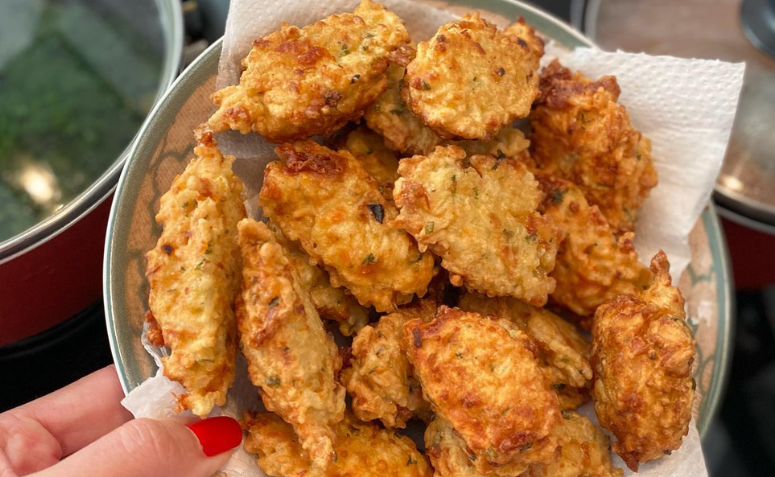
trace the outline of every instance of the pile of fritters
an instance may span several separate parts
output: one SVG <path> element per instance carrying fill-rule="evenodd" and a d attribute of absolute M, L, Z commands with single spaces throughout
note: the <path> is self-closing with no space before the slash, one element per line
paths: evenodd
<path fill-rule="evenodd" d="M 678 448 L 689 426 L 693 396 L 691 369 L 695 351 L 680 292 L 671 285 L 667 259 L 660 251 L 648 269 L 639 263 L 633 244 L 638 207 L 657 182 L 648 140 L 632 127 L 613 76 L 593 81 L 554 62 L 539 72 L 544 42 L 522 19 L 502 31 L 474 13 L 442 26 L 433 37 L 414 46 L 400 18 L 375 2 L 364 0 L 358 8 L 302 28 L 287 25 L 253 43 L 240 83 L 213 94 L 217 112 L 198 130 L 196 156 L 163 197 L 157 219 L 164 227 L 156 248 L 148 253 L 149 340 L 172 351 L 164 360 L 164 373 L 187 388 L 178 405 L 203 417 L 224 401 L 234 377 L 235 350 L 240 349 L 267 411 L 245 413 L 246 449 L 258 455 L 258 465 L 272 476 L 605 477 L 623 474 L 612 465 L 608 434 L 574 410 L 592 399 L 601 426 L 616 437 L 612 447 L 631 469 Z M 276 145 L 277 160 L 266 167 L 259 199 L 265 222 L 246 217 L 240 181 L 231 170 L 232 158 L 221 154 L 211 133 L 228 129 L 259 134 Z M 426 426 L 423 449 L 400 432 L 412 420 Z"/>

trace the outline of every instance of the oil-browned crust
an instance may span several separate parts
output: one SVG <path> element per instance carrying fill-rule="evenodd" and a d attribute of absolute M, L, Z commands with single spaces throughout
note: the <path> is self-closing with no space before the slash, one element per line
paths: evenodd
<path fill-rule="evenodd" d="M 425 154 L 430 152 L 443 141 L 433 130 L 429 128 L 409 109 L 401 96 L 400 89 L 405 77 L 405 68 L 392 63 L 387 70 L 387 88 L 365 112 L 364 119 L 369 127 L 384 137 L 385 144 L 392 149 L 401 153 L 412 154 Z"/>
<path fill-rule="evenodd" d="M 538 352 L 536 343 L 509 321 L 500 319 L 489 319 L 476 314 L 442 306 L 433 320 L 425 324 L 420 319 L 407 322 L 404 326 L 404 346 L 422 386 L 424 395 L 437 415 L 449 421 L 476 459 L 476 469 L 482 473 L 493 468 L 506 469 L 513 475 L 525 470 L 530 463 L 553 461 L 557 444 L 550 436 L 550 432 L 561 421 L 559 401 L 540 367 L 536 356 Z"/>
<path fill-rule="evenodd" d="M 394 199 L 401 212 L 391 225 L 407 230 L 417 241 L 421 251 L 427 249 L 442 258 L 441 266 L 449 271 L 451 284 L 493 296 L 513 296 L 539 306 L 543 305 L 554 288 L 554 280 L 547 275 L 552 271 L 560 234 L 552 222 L 537 212 L 542 196 L 534 177 L 522 163 L 509 158 L 478 155 L 467 157 L 464 150 L 456 146 L 439 147 L 427 156 L 416 156 L 402 160 L 399 166 L 399 178 L 394 189 Z"/>
<path fill-rule="evenodd" d="M 309 255 L 301 249 L 298 243 L 286 239 L 277 227 L 269 222 L 268 226 L 275 234 L 276 239 L 282 246 L 286 256 L 296 271 L 300 286 L 309 292 L 310 298 L 314 306 L 322 318 L 336 322 L 340 333 L 346 336 L 352 336 L 369 322 L 370 309 L 360 305 L 356 299 L 343 288 L 337 288 L 332 286 L 327 272 L 320 267 L 312 264 Z"/>
<path fill-rule="evenodd" d="M 561 446 L 556 449 L 556 460 L 552 462 L 531 464 L 524 473 L 519 474 L 520 477 L 621 477 L 623 471 L 614 467 L 611 461 L 608 438 L 599 427 L 595 426 L 586 418 L 574 412 L 563 411 L 561 424 L 552 429 L 552 434 Z M 446 420 L 438 416 L 428 426 L 425 433 L 425 442 L 427 453 L 435 470 L 435 477 L 484 477 L 488 475 L 501 475 L 509 477 L 516 475 L 503 468 L 490 468 L 487 473 L 477 471 L 475 463 L 477 459 L 466 447 L 465 442 Z"/>
<path fill-rule="evenodd" d="M 540 59 L 544 54 L 544 42 L 536 32 L 534 27 L 526 23 L 524 18 L 520 16 L 517 21 L 507 27 L 503 32 L 507 34 L 514 35 L 519 45 L 524 48 L 526 44 L 529 49 L 530 49 L 534 56 Z"/>
<path fill-rule="evenodd" d="M 199 144 L 194 149 L 195 156 L 162 197 L 156 221 L 164 226 L 155 248 L 148 252 L 146 275 L 150 286 L 149 307 L 149 338 L 154 344 L 168 346 L 171 354 L 162 358 L 165 376 L 182 384 L 187 392 L 177 397 L 179 410 L 189 410 L 204 418 L 215 405 L 225 405 L 227 391 L 234 379 L 236 348 L 236 329 L 233 306 L 240 284 L 240 256 L 237 241 L 237 224 L 245 215 L 242 195 L 243 185 L 232 170 L 233 156 L 222 156 L 208 127 L 202 125 L 195 132 Z"/>
<path fill-rule="evenodd" d="M 590 353 L 590 345 L 588 341 L 573 324 L 564 320 L 548 310 L 535 307 L 511 297 L 498 297 L 492 298 L 476 293 L 468 292 L 461 297 L 458 306 L 465 311 L 474 312 L 484 316 L 506 319 L 512 322 L 534 340 L 538 346 L 538 357 L 541 368 L 551 383 L 551 387 L 557 393 L 562 410 L 573 410 L 589 400 L 593 374 L 589 361 Z"/>
<path fill-rule="evenodd" d="M 530 116 L 531 130 L 531 154 L 539 169 L 571 181 L 578 185 L 591 205 L 597 205 L 615 233 L 632 231 L 637 217 L 637 210 L 650 191 L 657 183 L 657 174 L 650 155 L 651 150 L 650 141 L 633 127 L 625 107 L 616 103 L 621 92 L 614 76 L 605 76 L 594 82 L 578 72 L 574 74 L 556 60 L 541 71 L 540 95 Z"/>
<path fill-rule="evenodd" d="M 401 19 L 378 3 L 365 0 L 352 12 L 334 15 L 303 28 L 283 24 L 279 30 L 255 41 L 249 54 L 243 61 L 244 70 L 239 84 L 221 89 L 211 96 L 218 109 L 208 121 L 215 131 L 230 129 L 238 130 L 244 134 L 253 131 L 276 143 L 307 138 L 315 135 L 330 134 L 348 122 L 360 118 L 365 110 L 387 86 L 385 74 L 389 59 L 403 61 L 407 54 L 396 52 L 411 41 Z"/>
<path fill-rule="evenodd" d="M 696 355 L 696 345 L 686 321 L 684 302 L 679 290 L 671 285 L 667 257 L 660 251 L 652 260 L 651 270 L 654 275 L 653 284 L 638 296 L 622 296 L 601 304 L 595 315 L 592 330 L 592 364 L 595 373 L 593 391 L 596 413 L 602 426 L 612 432 L 617 439 L 612 448 L 632 470 L 637 471 L 639 463 L 651 461 L 679 448 L 688 430 L 694 393 L 694 385 L 690 370 Z"/>
<path fill-rule="evenodd" d="M 429 298 L 423 298 L 409 305 L 401 307 L 395 312 L 381 317 L 378 323 L 367 326 L 360 330 L 353 340 L 350 356 L 349 366 L 342 371 L 341 381 L 353 398 L 352 408 L 356 416 L 363 421 L 379 419 L 386 428 L 404 428 L 408 420 L 418 414 L 427 414 L 427 403 L 423 401 L 421 389 L 401 345 L 403 326 L 409 320 L 417 318 L 428 322 L 435 314 L 437 307 L 436 300 Z"/>
<path fill-rule="evenodd" d="M 302 446 L 292 428 L 272 413 L 246 413 L 242 423 L 248 434 L 244 446 L 247 451 L 258 455 L 258 466 L 267 474 L 278 477 L 430 477 L 434 474 L 426 459 L 417 449 L 411 439 L 371 423 L 363 423 L 349 413 L 345 415 L 345 419 L 336 426 L 336 439 L 334 448 L 337 458 L 324 471 L 315 466 Z"/>
<path fill-rule="evenodd" d="M 389 202 L 393 200 L 392 194 L 395 182 L 398 178 L 398 159 L 395 153 L 385 145 L 382 137 L 364 126 L 362 126 L 349 133 L 346 139 L 345 147 L 353 156 L 359 160 L 366 171 L 378 183 L 380 192 Z"/>
<path fill-rule="evenodd" d="M 559 454 L 559 459 L 555 462 L 548 464 L 539 464 L 531 465 L 527 472 L 519 477 L 619 477 L 623 476 L 623 470 L 615 467 L 611 460 L 609 439 L 598 426 L 593 424 L 585 417 L 575 412 L 563 411 L 562 425 L 556 427 L 553 433 L 560 443 Z"/>
<path fill-rule="evenodd" d="M 579 187 L 572 182 L 539 172 L 536 176 L 545 195 L 540 211 L 546 216 L 550 217 L 563 233 L 563 239 L 559 245 L 555 267 L 550 276 L 556 280 L 556 287 L 550 298 L 555 302 L 568 308 L 577 316 L 582 327 L 589 329 L 591 318 L 598 306 L 605 301 L 621 295 L 636 295 L 651 283 L 652 275 L 648 268 L 639 263 L 633 242 L 634 234 L 629 232 L 616 236 L 597 206 L 590 206 Z"/>
<path fill-rule="evenodd" d="M 288 239 L 299 242 L 300 246 L 310 257 L 313 264 L 320 264 L 328 271 L 333 287 L 346 287 L 363 306 L 373 306 L 380 312 L 393 311 L 398 305 L 410 302 L 414 294 L 423 296 L 433 275 L 433 257 L 429 254 L 422 254 L 407 232 L 387 226 L 398 215 L 395 206 L 380 193 L 379 185 L 366 171 L 361 163 L 346 150 L 333 151 L 312 141 L 300 141 L 278 147 L 277 152 L 282 160 L 270 163 L 265 169 L 263 186 L 259 198 L 264 212 Z"/>
<path fill-rule="evenodd" d="M 385 146 L 402 154 L 429 154 L 439 145 L 455 145 L 464 149 L 469 155 L 478 154 L 487 154 L 525 160 L 528 155 L 529 142 L 521 131 L 511 126 L 505 126 L 489 141 L 467 140 L 444 140 L 418 118 L 406 105 L 400 94 L 400 88 L 406 70 L 396 65 L 390 65 L 387 72 L 388 87 L 366 111 L 364 118 L 370 128 L 383 136 Z"/>
<path fill-rule="evenodd" d="M 537 70 L 540 58 L 524 39 L 521 43 L 516 34 L 499 31 L 496 26 L 482 19 L 475 13 L 441 26 L 434 37 L 418 44 L 416 57 L 407 67 L 401 94 L 408 107 L 428 126 L 441 136 L 450 139 L 459 138 L 488 140 L 493 138 L 501 128 L 529 114 L 533 101 L 538 97 L 538 79 Z"/>
<path fill-rule="evenodd" d="M 252 383 L 259 387 L 262 400 L 267 409 L 276 413 L 293 426 L 303 447 L 317 467 L 324 469 L 334 460 L 335 425 L 343 419 L 345 390 L 336 379 L 341 363 L 337 348 L 331 336 L 327 334 L 306 289 L 302 288 L 295 269 L 276 237 L 265 224 L 249 219 L 239 222 L 239 242 L 243 259 L 243 280 L 242 291 L 236 304 L 241 350 L 248 363 L 248 372 Z"/>
<path fill-rule="evenodd" d="M 157 347 L 161 347 L 165 346 L 163 335 L 162 331 L 160 326 L 154 317 L 152 312 L 148 310 L 145 316 L 145 320 L 148 324 L 146 335 L 147 340 L 153 345 Z"/>

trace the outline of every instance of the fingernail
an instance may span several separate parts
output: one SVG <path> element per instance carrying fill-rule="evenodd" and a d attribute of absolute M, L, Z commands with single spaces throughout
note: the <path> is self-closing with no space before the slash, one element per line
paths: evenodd
<path fill-rule="evenodd" d="M 242 430 L 239 424 L 235 419 L 225 416 L 218 416 L 195 422 L 187 425 L 188 428 L 192 430 L 198 439 L 206 456 L 214 456 L 236 447 L 242 442 Z"/>

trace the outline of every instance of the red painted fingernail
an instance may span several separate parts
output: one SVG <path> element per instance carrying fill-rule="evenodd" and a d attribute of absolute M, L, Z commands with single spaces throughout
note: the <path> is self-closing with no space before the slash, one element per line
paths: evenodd
<path fill-rule="evenodd" d="M 192 430 L 198 439 L 206 456 L 214 456 L 236 447 L 242 442 L 242 430 L 239 424 L 235 419 L 225 416 L 218 416 L 195 422 L 187 425 L 188 428 Z"/>

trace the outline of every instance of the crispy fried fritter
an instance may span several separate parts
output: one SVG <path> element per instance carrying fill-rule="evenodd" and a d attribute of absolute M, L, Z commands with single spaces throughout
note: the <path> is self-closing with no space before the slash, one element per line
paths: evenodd
<path fill-rule="evenodd" d="M 555 60 L 541 72 L 541 96 L 530 116 L 531 134 L 531 153 L 539 168 L 546 172 L 572 181 L 578 185 L 591 204 L 597 205 L 616 233 L 631 231 L 637 218 L 637 210 L 652 188 L 657 185 L 657 174 L 650 155 L 650 141 L 633 128 L 625 107 L 616 103 L 621 92 L 614 76 L 605 76 L 594 82 L 579 73 L 574 74 Z"/>
<path fill-rule="evenodd" d="M 651 272 L 639 262 L 633 243 L 634 233 L 628 232 L 617 238 L 597 206 L 590 206 L 580 189 L 571 182 L 545 174 L 536 174 L 545 196 L 541 211 L 544 215 L 550 217 L 563 233 L 564 237 L 558 249 L 555 270 L 549 275 L 556 280 L 557 286 L 551 296 L 554 301 L 568 308 L 580 317 L 589 317 L 579 321 L 587 330 L 591 324 L 591 317 L 599 305 L 605 301 L 621 295 L 636 295 L 652 281 Z"/>
<path fill-rule="evenodd" d="M 312 141 L 301 141 L 278 146 L 276 151 L 282 162 L 276 161 L 267 165 L 260 197 L 264 212 L 282 231 L 289 239 L 298 241 L 314 262 L 321 263 L 329 273 L 332 286 L 346 286 L 363 306 L 373 305 L 380 312 L 394 310 L 397 305 L 411 301 L 413 294 L 424 295 L 433 273 L 433 259 L 431 255 L 420 253 L 416 244 L 405 232 L 386 225 L 397 216 L 396 208 L 380 194 L 378 184 L 368 174 L 358 160 L 345 150 L 335 152 Z"/>
<path fill-rule="evenodd" d="M 525 137 L 522 131 L 512 126 L 506 126 L 500 130 L 494 138 L 488 141 L 468 140 L 448 141 L 443 144 L 448 145 L 453 145 L 462 148 L 468 156 L 479 154 L 487 154 L 501 159 L 510 158 L 520 161 L 526 160 L 529 156 L 528 148 L 530 143 Z"/>
<path fill-rule="evenodd" d="M 550 379 L 552 388 L 557 393 L 562 410 L 574 409 L 588 400 L 593 373 L 589 362 L 590 345 L 574 325 L 545 309 L 534 307 L 511 297 L 502 297 L 490 298 L 477 293 L 466 293 L 460 298 L 459 307 L 465 311 L 478 313 L 483 316 L 497 317 L 510 320 L 535 341 L 539 349 L 539 362 L 545 375 Z"/>
<path fill-rule="evenodd" d="M 270 229 L 275 233 L 277 241 L 283 246 L 286 256 L 296 270 L 301 288 L 308 291 L 312 302 L 321 317 L 338 323 L 340 332 L 346 336 L 352 336 L 369 322 L 369 309 L 360 305 L 356 299 L 342 288 L 336 288 L 331 285 L 328 274 L 321 268 L 310 263 L 310 257 L 300 248 L 298 244 L 285 238 L 276 226 L 269 224 Z"/>
<path fill-rule="evenodd" d="M 404 76 L 405 69 L 391 64 L 388 69 L 388 88 L 366 112 L 364 117 L 369 127 L 383 136 L 385 145 L 398 152 L 410 154 L 430 154 L 439 144 L 456 145 L 466 150 L 468 154 L 486 154 L 518 158 L 526 157 L 529 142 L 521 131 L 509 125 L 501 129 L 495 137 L 488 141 L 461 140 L 457 141 L 445 141 L 429 128 L 416 116 L 407 107 L 400 94 L 399 85 Z"/>
<path fill-rule="evenodd" d="M 509 159 L 497 159 L 491 156 L 475 155 L 468 158 L 461 148 L 454 146 L 439 147 L 428 156 L 417 156 L 402 160 L 399 166 L 400 179 L 396 183 L 394 199 L 401 212 L 392 225 L 404 229 L 414 236 L 423 252 L 426 248 L 442 258 L 441 265 L 450 272 L 450 280 L 453 284 L 494 296 L 510 295 L 540 306 L 554 289 L 554 280 L 547 275 L 553 268 L 560 233 L 553 224 L 535 211 L 541 200 L 541 193 L 533 176 L 522 163 Z"/>
<path fill-rule="evenodd" d="M 281 245 L 265 224 L 249 219 L 239 222 L 239 241 L 243 259 L 243 288 L 236 305 L 241 349 L 248 363 L 251 382 L 260 388 L 261 397 L 267 409 L 276 413 L 293 426 L 300 437 L 302 446 L 317 466 L 323 468 L 331 462 L 334 456 L 335 424 L 343 419 L 345 390 L 334 377 L 342 366 L 338 351 L 331 336 L 327 334 L 306 290 L 301 287 L 299 277 Z"/>
<path fill-rule="evenodd" d="M 442 306 L 433 320 L 425 324 L 420 320 L 408 321 L 404 327 L 404 346 L 421 384 L 425 398 L 429 401 L 434 412 L 448 421 L 461 436 L 470 450 L 477 458 L 475 464 L 478 471 L 483 472 L 491 467 L 517 474 L 532 463 L 552 461 L 557 443 L 548 436 L 561 419 L 558 399 L 539 367 L 536 344 L 510 321 L 501 319 L 489 319 L 476 314 Z"/>
<path fill-rule="evenodd" d="M 435 471 L 434 477 L 484 477 L 483 473 L 477 471 L 474 463 L 478 458 L 468 451 L 464 440 L 454 430 L 447 420 L 437 415 L 427 426 L 424 437 L 426 452 Z"/>
<path fill-rule="evenodd" d="M 602 431 L 585 417 L 575 412 L 564 411 L 562 424 L 553 431 L 561 446 L 559 460 L 549 464 L 540 464 L 532 465 L 527 472 L 519 477 L 619 477 L 623 475 L 623 471 L 613 466 L 611 460 L 609 439 Z"/>
<path fill-rule="evenodd" d="M 333 15 L 301 29 L 284 23 L 280 30 L 254 42 L 251 52 L 243 61 L 244 71 L 238 85 L 227 87 L 213 94 L 212 99 L 218 109 L 209 122 L 216 132 L 231 129 L 238 130 L 244 134 L 253 131 L 276 143 L 306 138 L 314 135 L 331 133 L 348 122 L 360 118 L 365 109 L 388 87 L 385 73 L 390 55 L 411 41 L 401 19 L 378 3 L 364 0 L 352 13 Z"/>
<path fill-rule="evenodd" d="M 475 13 L 443 25 L 429 41 L 418 44 L 416 57 L 407 67 L 401 94 L 406 103 L 423 122 L 444 138 L 492 139 L 501 128 L 529 114 L 533 102 L 539 95 L 537 70 L 540 59 L 525 41 L 519 42 L 516 35 L 499 31 L 496 26 L 482 19 Z"/>
<path fill-rule="evenodd" d="M 379 419 L 388 428 L 403 428 L 416 411 L 426 408 L 419 383 L 413 375 L 413 370 L 401 347 L 403 324 L 412 319 L 417 318 L 428 322 L 436 312 L 436 301 L 429 299 L 422 299 L 391 314 L 381 317 L 377 324 L 364 327 L 355 337 L 352 344 L 350 366 L 342 370 L 340 379 L 353 399 L 352 408 L 356 416 L 363 421 Z"/>
<path fill-rule="evenodd" d="M 351 132 L 347 137 L 345 148 L 356 158 L 360 161 L 363 167 L 379 185 L 379 190 L 388 201 L 393 201 L 392 193 L 395 182 L 398 178 L 398 157 L 385 145 L 381 136 L 363 126 Z"/>
<path fill-rule="evenodd" d="M 521 46 L 527 45 L 534 56 L 540 60 L 544 53 L 544 42 L 536 33 L 535 28 L 525 22 L 524 18 L 520 17 L 516 22 L 508 26 L 504 31 L 504 33 L 514 35 Z"/>
<path fill-rule="evenodd" d="M 648 462 L 679 448 L 683 437 L 687 434 L 694 394 L 694 384 L 691 375 L 691 367 L 696 355 L 696 344 L 685 320 L 684 301 L 679 290 L 671 285 L 667 257 L 660 251 L 652 260 L 651 270 L 654 274 L 654 283 L 637 297 L 627 296 L 618 297 L 601 305 L 595 314 L 592 330 L 592 363 L 595 374 L 593 392 L 596 413 L 602 426 L 612 432 L 617 439 L 612 448 L 632 470 L 637 471 L 639 462 Z"/>
<path fill-rule="evenodd" d="M 554 428 L 552 433 L 562 447 L 557 449 L 558 457 L 556 461 L 546 464 L 533 464 L 519 477 L 619 477 L 623 474 L 622 470 L 614 467 L 611 462 L 608 439 L 601 430 L 584 417 L 574 412 L 564 411 L 562 423 Z M 474 464 L 476 457 L 469 453 L 462 438 L 458 435 L 447 421 L 438 417 L 426 428 L 425 439 L 427 453 L 436 472 L 436 477 L 483 477 L 487 475 L 477 471 Z"/>
<path fill-rule="evenodd" d="M 334 447 L 337 458 L 325 471 L 313 465 L 306 452 L 300 445 L 297 437 L 292 428 L 272 413 L 246 414 L 243 422 L 248 434 L 244 446 L 247 451 L 258 455 L 258 465 L 267 474 L 277 477 L 430 477 L 434 474 L 428 464 L 426 459 L 416 448 L 411 439 L 389 430 L 380 429 L 377 425 L 360 422 L 348 413 L 336 429 L 337 440 Z"/>
<path fill-rule="evenodd" d="M 403 153 L 416 154 L 424 154 L 433 150 L 442 140 L 439 136 L 424 124 L 407 106 L 401 96 L 400 89 L 405 73 L 405 68 L 392 63 L 388 68 L 387 73 L 388 87 L 366 111 L 364 117 L 368 126 L 384 137 L 385 144 L 392 149 Z"/>
<path fill-rule="evenodd" d="M 150 285 L 149 306 L 161 332 L 162 344 L 170 347 L 171 355 L 162 358 L 165 376 L 182 384 L 188 392 L 177 399 L 180 410 L 189 409 L 201 418 L 209 414 L 213 406 L 225 404 L 227 391 L 234 379 L 236 348 L 236 326 L 232 305 L 240 287 L 240 255 L 237 240 L 237 224 L 245 215 L 242 194 L 243 185 L 231 168 L 234 157 L 221 155 L 209 129 L 201 127 L 196 132 L 199 145 L 194 149 L 195 156 L 182 174 L 176 177 L 169 191 L 163 195 L 156 221 L 163 224 L 163 230 L 155 248 L 148 252 L 146 275 Z"/>

